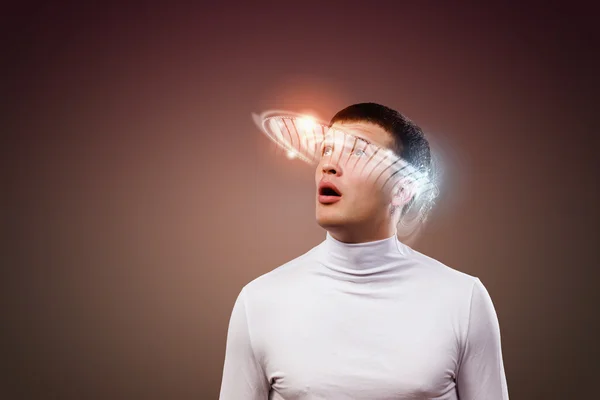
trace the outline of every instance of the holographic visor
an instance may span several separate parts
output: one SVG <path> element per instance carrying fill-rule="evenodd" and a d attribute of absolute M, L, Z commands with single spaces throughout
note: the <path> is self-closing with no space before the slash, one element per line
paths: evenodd
<path fill-rule="evenodd" d="M 348 133 L 337 127 L 331 128 L 325 123 L 300 114 L 284 111 L 271 111 L 259 115 L 253 114 L 254 121 L 263 133 L 289 154 L 289 158 L 298 158 L 311 165 L 316 165 L 320 163 L 328 163 L 333 166 L 338 166 L 353 173 L 368 174 L 370 178 L 374 177 L 376 182 L 383 182 L 384 186 L 399 179 L 411 184 L 414 190 L 421 193 L 431 187 L 426 171 L 419 170 L 390 150 L 371 143 L 366 139 Z"/>

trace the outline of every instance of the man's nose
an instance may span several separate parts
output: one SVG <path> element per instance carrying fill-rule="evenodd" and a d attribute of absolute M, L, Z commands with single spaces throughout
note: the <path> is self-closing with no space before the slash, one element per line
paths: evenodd
<path fill-rule="evenodd" d="M 337 164 L 332 162 L 327 162 L 323 164 L 322 168 L 323 174 L 328 175 L 333 175 L 340 176 L 342 175 L 342 171 L 341 167 Z"/>

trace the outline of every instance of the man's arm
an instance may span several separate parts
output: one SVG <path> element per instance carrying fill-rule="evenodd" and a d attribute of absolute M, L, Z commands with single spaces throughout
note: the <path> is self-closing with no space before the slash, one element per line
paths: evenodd
<path fill-rule="evenodd" d="M 473 288 L 470 309 L 469 325 L 457 378 L 457 389 L 460 400 L 509 400 L 502 355 L 499 322 L 491 298 L 481 281 L 477 278 Z"/>
<path fill-rule="evenodd" d="M 267 400 L 269 396 L 269 385 L 262 369 L 254 354 L 246 312 L 245 292 L 243 288 L 235 302 L 230 319 L 228 331 L 224 367 L 219 400 Z"/>

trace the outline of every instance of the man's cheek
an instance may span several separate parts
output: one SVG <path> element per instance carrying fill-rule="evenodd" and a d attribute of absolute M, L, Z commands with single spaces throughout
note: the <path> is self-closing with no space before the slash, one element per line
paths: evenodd
<path fill-rule="evenodd" d="M 369 177 L 372 173 L 374 165 L 372 165 L 365 161 L 360 161 L 352 160 L 345 164 L 344 170 L 357 181 L 368 181 Z"/>
<path fill-rule="evenodd" d="M 390 161 L 383 157 L 379 156 L 375 156 L 367 159 L 364 159 L 357 163 L 356 167 L 363 179 L 371 179 L 372 176 L 374 180 L 381 175 L 390 165 Z"/>

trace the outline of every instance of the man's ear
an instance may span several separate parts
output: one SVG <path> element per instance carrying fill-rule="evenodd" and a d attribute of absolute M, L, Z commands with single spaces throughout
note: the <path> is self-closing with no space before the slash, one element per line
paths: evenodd
<path fill-rule="evenodd" d="M 392 205 L 401 207 L 410 202 L 415 194 L 415 190 L 414 181 L 410 179 L 406 178 L 401 178 L 396 185 L 394 189 L 392 200 Z"/>

